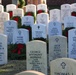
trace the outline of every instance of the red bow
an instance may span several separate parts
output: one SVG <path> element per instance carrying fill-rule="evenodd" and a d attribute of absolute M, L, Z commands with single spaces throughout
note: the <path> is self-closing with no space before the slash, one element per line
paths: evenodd
<path fill-rule="evenodd" d="M 17 44 L 17 48 L 11 51 L 14 53 L 18 52 L 16 53 L 21 54 L 21 50 L 25 47 L 24 46 L 23 44 Z"/>
<path fill-rule="evenodd" d="M 13 19 L 18 22 L 19 19 L 16 17 Z"/>
<path fill-rule="evenodd" d="M 71 14 L 72 16 L 76 16 L 76 12 L 72 12 Z"/>
<path fill-rule="evenodd" d="M 10 18 L 12 18 L 13 14 L 13 12 L 11 11 L 9 11 Z"/>
<path fill-rule="evenodd" d="M 45 11 L 43 10 L 39 10 L 38 9 L 37 14 L 43 13 Z"/>
<path fill-rule="evenodd" d="M 27 14 L 28 16 L 32 16 L 31 12 L 28 12 Z"/>

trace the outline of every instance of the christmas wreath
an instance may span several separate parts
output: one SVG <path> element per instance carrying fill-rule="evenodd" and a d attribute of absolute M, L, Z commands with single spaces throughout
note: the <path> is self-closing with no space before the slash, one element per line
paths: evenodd
<path fill-rule="evenodd" d="M 18 28 L 22 27 L 21 26 L 21 17 L 17 16 L 15 16 L 10 19 L 17 21 L 18 25 Z"/>
<path fill-rule="evenodd" d="M 19 44 L 21 43 L 17 44 L 10 44 L 8 47 L 8 59 L 12 60 L 16 60 L 15 59 L 17 60 L 18 59 L 22 60 L 20 59 L 26 59 L 26 45 L 24 44 Z"/>
<path fill-rule="evenodd" d="M 33 40 L 32 39 L 32 30 L 31 26 L 22 25 L 21 28 L 23 28 L 29 30 L 29 41 Z"/>
<path fill-rule="evenodd" d="M 11 19 L 13 15 L 13 11 L 8 11 L 9 15 L 10 15 L 10 19 Z"/>
<path fill-rule="evenodd" d="M 25 4 L 25 0 L 18 0 L 18 8 L 23 8 L 23 7 Z"/>
<path fill-rule="evenodd" d="M 33 16 L 34 18 L 34 23 L 36 18 L 36 17 L 34 13 L 35 12 L 25 12 L 24 16 Z"/>
<path fill-rule="evenodd" d="M 71 16 L 76 16 L 76 12 L 74 10 L 71 14 Z"/>
<path fill-rule="evenodd" d="M 44 13 L 45 13 L 45 10 L 39 10 L 38 9 L 37 14 Z"/>
<path fill-rule="evenodd" d="M 68 39 L 68 31 L 75 28 L 76 27 L 67 27 L 67 29 L 66 27 L 64 31 L 63 29 L 63 36 L 66 36 Z"/>

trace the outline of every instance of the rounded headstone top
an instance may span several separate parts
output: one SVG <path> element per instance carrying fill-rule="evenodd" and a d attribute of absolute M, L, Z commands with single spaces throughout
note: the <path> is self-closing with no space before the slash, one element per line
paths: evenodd
<path fill-rule="evenodd" d="M 30 70 L 28 71 L 24 71 L 17 74 L 15 75 L 46 75 L 42 73 L 37 71 Z"/>

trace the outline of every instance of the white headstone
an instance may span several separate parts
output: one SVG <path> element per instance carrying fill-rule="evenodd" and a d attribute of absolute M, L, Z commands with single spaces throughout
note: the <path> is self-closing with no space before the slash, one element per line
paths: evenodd
<path fill-rule="evenodd" d="M 24 71 L 17 74 L 15 75 L 46 75 L 42 73 L 37 71 L 31 70 L 27 70 L 29 71 Z"/>
<path fill-rule="evenodd" d="M 17 44 L 21 43 L 22 44 L 27 44 L 25 43 L 29 42 L 29 31 L 26 29 L 16 29 L 18 30 L 14 31 L 13 36 L 13 44 Z"/>
<path fill-rule="evenodd" d="M 47 49 L 46 51 L 47 46 L 46 48 L 46 43 L 42 41 L 36 40 L 29 42 L 26 44 L 26 55 L 27 59 L 26 57 L 27 61 L 27 70 L 34 70 L 44 73 L 46 75 L 47 75 L 47 51 L 46 53 Z"/>
<path fill-rule="evenodd" d="M 47 12 L 47 5 L 45 4 L 38 4 L 37 7 L 37 11 L 40 10 L 45 10 L 43 11 Z"/>
<path fill-rule="evenodd" d="M 72 3 L 71 6 L 71 13 L 75 11 L 76 13 L 76 3 Z"/>
<path fill-rule="evenodd" d="M 9 20 L 9 13 L 5 12 L 1 12 L 3 13 L 0 13 L 0 33 L 3 33 L 4 29 L 4 22 Z"/>
<path fill-rule="evenodd" d="M 48 25 L 49 19 L 49 15 L 46 13 L 40 13 L 42 14 L 37 14 L 37 21 L 36 19 L 38 25 L 40 23 L 43 24 Z"/>
<path fill-rule="evenodd" d="M 70 4 L 65 4 L 61 5 L 61 20 L 62 24 L 64 21 L 64 17 L 69 16 L 71 16 L 71 9 Z"/>
<path fill-rule="evenodd" d="M 53 21 L 49 23 L 48 28 L 48 36 L 50 39 L 50 36 L 58 35 L 62 35 L 62 27 L 61 23 L 56 21 Z"/>
<path fill-rule="evenodd" d="M 7 6 L 6 4 L 6 9 L 7 13 L 8 11 L 12 11 L 18 7 L 14 4 L 9 4 Z"/>
<path fill-rule="evenodd" d="M 8 20 L 10 21 L 6 21 L 4 24 L 4 34 L 8 35 L 7 36 L 8 42 L 7 40 L 8 44 L 11 44 L 13 41 L 13 31 L 17 30 L 17 22 L 13 20 Z"/>
<path fill-rule="evenodd" d="M 60 22 L 61 21 L 60 16 L 60 10 L 58 9 L 53 9 L 51 10 L 50 11 L 50 21 L 59 21 Z"/>
<path fill-rule="evenodd" d="M 31 28 L 33 24 L 34 26 L 34 17 L 32 16 L 26 16 L 22 17 L 22 25 L 29 26 L 31 26 Z"/>
<path fill-rule="evenodd" d="M 22 8 L 17 8 L 13 10 L 13 16 L 17 16 L 22 17 L 24 16 L 24 12 Z"/>
<path fill-rule="evenodd" d="M 7 64 L 7 36 L 3 34 L 0 34 L 0 65 Z"/>
<path fill-rule="evenodd" d="M 67 38 L 63 36 L 55 35 L 57 36 L 51 36 L 49 39 L 49 61 L 56 60 L 54 59 L 60 58 L 67 57 Z"/>
<path fill-rule="evenodd" d="M 74 16 L 68 16 L 64 18 L 64 29 L 68 27 L 76 27 L 76 20 Z"/>
<path fill-rule="evenodd" d="M 45 38 L 46 39 L 47 38 L 46 25 L 40 24 L 35 24 L 37 25 L 33 25 L 32 28 L 32 39 L 37 38 Z"/>
<path fill-rule="evenodd" d="M 2 5 L 0 5 L 0 13 L 3 12 L 4 12 L 4 6 Z"/>
<path fill-rule="evenodd" d="M 76 58 L 76 29 L 71 29 L 73 30 L 69 30 L 68 33 L 68 47 L 69 57 L 72 58 Z"/>
<path fill-rule="evenodd" d="M 76 60 L 68 58 L 61 58 L 51 61 L 50 66 L 50 75 L 76 75 Z"/>
<path fill-rule="evenodd" d="M 36 5 L 32 4 L 28 4 L 27 6 L 26 4 L 26 12 L 34 12 L 36 16 Z"/>

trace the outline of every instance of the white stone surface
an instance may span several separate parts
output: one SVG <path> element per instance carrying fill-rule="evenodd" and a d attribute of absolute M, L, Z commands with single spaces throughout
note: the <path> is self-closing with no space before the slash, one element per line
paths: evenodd
<path fill-rule="evenodd" d="M 46 48 L 46 43 L 42 41 L 36 40 L 29 42 L 26 44 L 26 60 L 27 58 L 26 62 L 27 60 L 26 66 L 27 64 L 27 70 L 34 70 L 44 73 L 46 75 L 47 75 L 47 51 L 46 53 L 47 49 L 46 51 L 47 46 Z"/>

